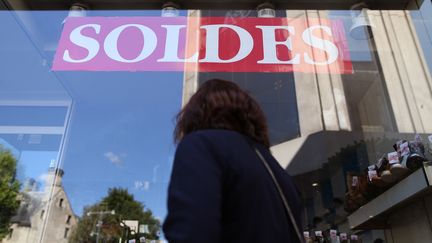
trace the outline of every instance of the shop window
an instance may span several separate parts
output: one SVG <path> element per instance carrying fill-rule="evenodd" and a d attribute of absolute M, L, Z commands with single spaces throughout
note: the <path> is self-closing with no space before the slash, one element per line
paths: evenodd
<path fill-rule="evenodd" d="M 72 238 L 70 229 L 78 224 L 72 217 L 72 210 L 84 219 L 87 205 L 99 205 L 109 187 L 124 186 L 139 201 L 145 201 L 159 219 L 165 216 L 166 189 L 172 164 L 174 150 L 171 139 L 172 126 L 171 119 L 181 106 L 183 83 L 193 79 L 193 88 L 207 80 L 217 78 L 233 81 L 246 90 L 259 102 L 267 118 L 271 145 L 281 144 L 275 150 L 278 159 L 295 180 L 302 195 L 305 217 L 305 230 L 322 234 L 331 226 L 340 230 L 340 236 L 358 232 L 366 236 L 370 232 L 353 230 L 347 217 L 383 193 L 397 181 L 380 185 L 379 174 L 389 177 L 388 168 L 381 163 L 399 140 L 415 140 L 415 133 L 419 132 L 425 147 L 432 145 L 430 121 L 431 107 L 430 71 L 432 67 L 432 41 L 431 1 L 419 2 L 420 11 L 389 12 L 384 10 L 368 15 L 375 20 L 372 39 L 353 39 L 349 32 L 354 24 L 351 11 L 336 11 L 276 10 L 276 17 L 286 17 L 294 19 L 321 18 L 324 22 L 335 19 L 334 36 L 349 49 L 343 60 L 352 64 L 352 72 L 340 74 L 288 72 L 268 73 L 258 70 L 247 72 L 235 72 L 235 66 L 226 72 L 207 72 L 203 70 L 188 80 L 184 72 L 93 72 L 85 69 L 72 72 L 58 72 L 51 70 L 51 64 L 67 12 L 29 12 L 30 19 L 19 25 L 20 14 L 13 19 L 8 12 L 0 14 L 2 31 L 9 34 L 1 39 L 2 77 L 6 77 L 0 86 L 0 144 L 10 148 L 21 158 L 17 178 L 22 180 L 27 177 L 42 178 L 52 158 L 62 158 L 62 166 L 68 174 L 64 181 L 55 173 L 57 186 L 68 196 L 67 207 L 63 205 L 66 198 L 48 198 L 71 214 L 57 215 L 64 223 L 63 238 Z M 201 17 L 225 17 L 229 24 L 230 18 L 253 23 L 258 16 L 255 10 L 195 10 Z M 48 188 L 44 180 L 35 179 L 35 185 L 23 194 L 31 205 L 24 200 L 18 216 L 27 216 L 35 206 L 32 197 L 45 192 L 37 186 Z M 148 11 L 130 12 L 113 11 L 108 13 L 92 13 L 99 16 L 160 16 L 159 12 Z M 60 242 L 62 228 L 47 223 L 45 241 Z M 392 228 L 392 222 L 399 221 L 396 229 L 409 228 L 409 223 L 391 219 L 386 227 Z M 91 236 L 86 242 L 94 240 L 95 221 L 82 236 Z M 384 238 L 384 232 L 374 231 L 367 242 L 378 237 Z M 361 190 L 360 186 L 366 184 L 374 190 Z M 45 210 L 41 210 L 37 216 L 44 220 Z M 407 234 L 401 230 L 392 230 L 392 234 Z M 136 58 L 123 49 L 126 58 Z M 0 1 L 0 9 L 6 9 L 4 1 Z M 12 238 L 13 229 L 9 229 L 7 237 Z M 28 71 L 19 73 L 17 66 Z M 186 10 L 179 13 L 183 16 L 191 11 Z M 60 239 L 48 239 L 52 234 Z M 403 217 L 396 213 L 390 218 Z M 15 235 L 20 234 L 20 228 L 16 228 Z M 120 39 L 127 37 L 129 29 Z M 294 35 L 302 34 L 298 29 Z M 25 31 L 31 25 L 31 31 Z M 427 239 L 420 242 L 432 242 Z"/>

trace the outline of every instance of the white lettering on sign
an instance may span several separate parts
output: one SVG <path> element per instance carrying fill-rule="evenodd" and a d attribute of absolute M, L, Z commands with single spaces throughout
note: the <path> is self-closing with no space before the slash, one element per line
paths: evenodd
<path fill-rule="evenodd" d="M 186 59 L 181 59 L 178 57 L 180 37 L 180 30 L 187 27 L 185 26 L 187 25 L 163 25 L 161 26 L 167 30 L 167 35 L 165 45 L 165 50 L 163 58 L 156 60 L 159 62 L 197 62 L 198 60 L 199 53 L 197 52 L 190 57 Z"/>
<path fill-rule="evenodd" d="M 70 41 L 74 44 L 81 47 L 85 48 L 88 52 L 87 56 L 81 59 L 73 59 L 70 55 L 70 50 L 66 49 L 64 52 L 63 56 L 63 60 L 67 62 L 74 63 L 82 63 L 87 62 L 94 58 L 98 53 L 100 48 L 98 41 L 90 37 L 89 37 L 82 35 L 81 31 L 86 28 L 92 28 L 97 33 L 95 34 L 99 34 L 101 27 L 100 25 L 96 24 L 87 24 L 78 27 L 73 30 L 70 35 Z"/>
<path fill-rule="evenodd" d="M 110 58 L 119 62 L 130 63 L 138 62 L 143 60 L 153 53 L 157 45 L 157 38 L 155 33 L 149 28 L 143 25 L 133 24 L 126 24 L 128 25 L 123 25 L 116 28 L 109 33 L 106 38 L 104 42 L 104 48 L 105 52 Z M 136 58 L 132 59 L 126 59 L 121 56 L 118 49 L 118 40 L 122 32 L 129 27 L 134 27 L 140 30 L 144 38 L 144 44 L 140 54 Z"/>
<path fill-rule="evenodd" d="M 257 26 L 257 28 L 261 29 L 263 34 L 263 42 L 267 44 L 263 46 L 264 59 L 258 61 L 258 63 L 269 64 L 300 64 L 300 55 L 296 54 L 291 60 L 285 61 L 278 60 L 276 46 L 279 45 L 284 45 L 291 51 L 293 50 L 292 39 L 292 35 L 294 35 L 295 31 L 294 27 L 290 26 Z M 277 29 L 287 30 L 289 34 L 288 38 L 284 41 L 276 41 L 276 37 L 275 34 Z"/>
<path fill-rule="evenodd" d="M 197 68 L 201 71 L 222 71 L 247 72 L 252 71 L 275 72 L 321 72 L 352 73 L 352 67 L 343 30 L 343 25 L 340 21 L 323 19 L 310 19 L 306 21 L 291 21 L 285 18 L 273 18 L 267 19 L 255 18 L 233 19 L 227 22 L 222 18 L 201 18 L 197 21 L 189 21 L 191 18 L 129 17 L 114 18 L 110 17 L 85 17 L 81 18 L 71 18 L 66 21 L 54 61 L 53 70 L 155 70 L 182 71 L 190 66 Z M 196 63 L 200 65 L 177 65 L 180 63 Z M 342 28 L 336 32 L 332 32 L 332 28 Z M 235 68 L 227 68 L 232 64 L 236 64 Z M 329 65 L 333 68 L 320 67 Z"/>
<path fill-rule="evenodd" d="M 222 24 L 218 25 L 207 25 L 200 27 L 206 30 L 206 53 L 205 58 L 199 60 L 200 62 L 217 63 L 230 63 L 238 61 L 244 58 L 249 55 L 253 48 L 254 43 L 251 35 L 244 29 L 240 27 L 233 25 L 229 25 Z M 219 40 L 220 28 L 228 28 L 236 33 L 240 40 L 240 47 L 236 55 L 230 59 L 224 60 L 220 59 L 219 54 L 220 45 Z"/>
<path fill-rule="evenodd" d="M 235 62 L 243 59 L 250 54 L 254 46 L 254 42 L 252 36 L 244 29 L 240 27 L 232 25 L 208 25 L 200 27 L 207 31 L 206 46 L 206 56 L 202 59 L 198 60 L 198 53 L 196 53 L 188 59 L 180 59 L 178 56 L 178 42 L 181 29 L 187 27 L 183 25 L 162 25 L 167 31 L 164 56 L 157 61 L 162 62 L 202 62 L 225 63 Z M 120 62 L 129 63 L 138 62 L 150 56 L 156 48 L 158 41 L 156 34 L 149 28 L 143 25 L 133 24 L 118 26 L 108 34 L 104 42 L 104 52 L 112 59 Z M 292 52 L 293 46 L 291 36 L 295 34 L 295 29 L 290 26 L 256 26 L 263 32 L 263 42 L 267 44 L 263 46 L 264 54 L 264 58 L 256 62 L 258 63 L 271 64 L 300 64 L 300 54 L 295 54 L 291 60 L 283 61 L 278 59 L 276 48 L 277 45 L 284 45 Z M 326 65 L 336 62 L 338 55 L 338 50 L 335 44 L 329 41 L 313 36 L 312 31 L 316 29 L 321 29 L 331 36 L 331 29 L 325 26 L 313 26 L 305 30 L 302 35 L 304 42 L 310 46 L 324 51 L 328 53 L 328 60 L 323 62 L 316 62 L 308 53 L 304 53 L 304 59 L 307 64 Z M 64 51 L 63 60 L 69 62 L 85 62 L 89 61 L 96 56 L 99 50 L 99 43 L 93 38 L 82 35 L 81 31 L 85 28 L 92 27 L 98 34 L 100 31 L 100 25 L 94 24 L 90 24 L 77 27 L 70 33 L 70 41 L 75 44 L 88 50 L 89 54 L 85 58 L 79 59 L 71 59 L 68 49 Z M 126 59 L 121 56 L 118 49 L 118 40 L 122 32 L 129 27 L 135 27 L 141 31 L 145 41 L 143 48 L 137 57 L 133 59 Z M 237 54 L 230 59 L 224 60 L 219 57 L 220 50 L 219 34 L 221 28 L 228 28 L 235 31 L 240 40 L 240 48 Z M 290 35 L 285 41 L 276 41 L 275 32 L 278 29 L 283 29 L 288 31 Z"/>
<path fill-rule="evenodd" d="M 321 29 L 327 34 L 331 36 L 332 35 L 331 30 L 329 27 L 325 26 L 320 26 L 316 25 L 308 28 L 303 32 L 302 37 L 305 43 L 306 43 L 311 46 L 324 51 L 328 54 L 328 60 L 323 62 L 317 62 L 312 59 L 309 55 L 308 53 L 304 53 L 305 62 L 309 64 L 322 65 L 327 65 L 332 63 L 336 61 L 339 54 L 338 48 L 337 48 L 335 44 L 327 40 L 322 39 L 314 36 L 311 32 L 316 29 Z"/>

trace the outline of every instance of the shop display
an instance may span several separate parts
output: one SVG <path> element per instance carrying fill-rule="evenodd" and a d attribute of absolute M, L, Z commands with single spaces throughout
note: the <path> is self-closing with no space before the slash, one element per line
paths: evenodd
<path fill-rule="evenodd" d="M 312 234 L 308 231 L 303 232 L 304 238 L 306 243 L 358 243 L 362 242 L 360 238 L 355 234 L 349 235 L 346 233 L 341 232 L 338 236 L 338 234 L 337 230 L 328 230 L 324 232 L 322 231 L 318 231 L 312 232 Z"/>
<path fill-rule="evenodd" d="M 344 172 L 345 183 L 344 188 L 346 188 L 345 195 L 342 197 L 333 198 L 332 203 L 325 197 L 320 198 L 321 202 L 326 205 L 326 210 L 321 211 L 319 218 L 315 216 L 304 233 L 306 242 L 327 242 L 331 243 L 335 242 L 340 243 L 344 242 L 349 243 L 362 241 L 357 234 L 362 232 L 351 231 L 339 233 L 338 230 L 343 229 L 344 222 L 338 219 L 344 215 L 351 215 L 361 207 L 365 205 L 387 191 L 427 163 L 431 154 L 426 154 L 432 146 L 432 136 L 430 136 L 431 141 L 425 145 L 420 135 L 415 135 L 412 140 L 408 139 L 386 138 L 376 138 L 357 141 L 342 148 L 328 159 L 328 165 L 324 169 L 330 173 L 330 178 L 336 178 L 337 170 Z M 326 181 L 322 180 L 318 183 L 313 183 L 315 192 L 321 192 L 326 190 Z M 374 153 L 377 155 L 375 160 L 370 160 Z M 313 210 L 322 210 L 317 208 Z M 338 183 L 336 181 L 330 183 Z"/>
<path fill-rule="evenodd" d="M 348 172 L 346 181 L 347 183 L 347 192 L 345 196 L 344 208 L 346 212 L 351 213 L 353 212 L 366 203 L 378 196 L 411 173 L 420 168 L 424 163 L 428 163 L 425 154 L 425 148 L 419 135 L 416 135 L 413 141 L 399 140 L 393 146 L 395 151 L 386 153 L 379 159 L 377 163 L 370 165 L 363 173 L 359 172 Z M 432 136 L 429 136 L 429 149 L 431 146 Z"/>

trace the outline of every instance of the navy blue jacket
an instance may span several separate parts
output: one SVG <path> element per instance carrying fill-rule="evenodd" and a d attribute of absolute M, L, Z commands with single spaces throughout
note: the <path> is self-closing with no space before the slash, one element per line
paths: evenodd
<path fill-rule="evenodd" d="M 273 157 L 265 146 L 254 142 L 237 132 L 225 130 L 203 130 L 189 134 L 183 138 L 177 148 L 168 193 L 168 214 L 163 226 L 166 239 L 171 243 L 272 243 L 285 243 L 298 242 L 293 227 L 288 219 L 282 202 L 273 181 L 259 158 L 251 147 L 249 142 L 258 148 L 271 166 L 299 223 L 301 219 L 301 204 L 298 192 L 291 178 Z"/>

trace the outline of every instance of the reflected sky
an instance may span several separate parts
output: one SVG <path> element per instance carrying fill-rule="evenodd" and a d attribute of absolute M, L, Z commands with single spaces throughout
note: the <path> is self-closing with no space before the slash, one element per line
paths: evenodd
<path fill-rule="evenodd" d="M 44 177 L 52 161 L 61 158 L 60 167 L 64 169 L 63 184 L 75 214 L 81 217 L 84 206 L 95 203 L 105 196 L 110 187 L 120 187 L 125 188 L 154 212 L 155 216 L 162 220 L 166 213 L 166 191 L 175 147 L 172 141 L 173 119 L 181 105 L 183 72 L 164 73 L 156 72 L 51 72 L 50 68 L 62 27 L 62 21 L 67 15 L 67 11 L 54 11 L 50 12 L 0 12 L 0 20 L 2 30 L 8 32 L 8 36 L 0 40 L 0 51 L 5 61 L 0 66 L 1 75 L 0 82 L 0 112 L 2 116 L 0 127 L 19 126 L 16 131 L 10 130 L 0 135 L 0 143 L 13 150 L 19 160 L 18 169 L 18 178 L 23 182 L 29 178 L 35 179 L 39 186 L 37 190 L 44 190 Z M 160 11 L 107 11 L 89 13 L 94 16 L 160 16 Z M 62 134 L 49 134 L 63 129 L 68 131 L 64 134 L 64 147 L 59 158 Z M 70 107 L 70 118 L 67 111 Z"/>
<path fill-rule="evenodd" d="M 174 148 L 172 141 L 173 119 L 181 104 L 182 84 L 183 75 L 179 73 L 117 73 L 113 74 L 101 73 L 75 73 L 63 73 L 61 76 L 75 101 L 70 124 L 70 132 L 64 157 L 64 186 L 70 197 L 71 203 L 78 214 L 84 205 L 97 200 L 106 195 L 107 189 L 111 187 L 124 187 L 134 194 L 136 198 L 143 202 L 160 217 L 164 218 L 165 208 L 166 190 Z"/>

